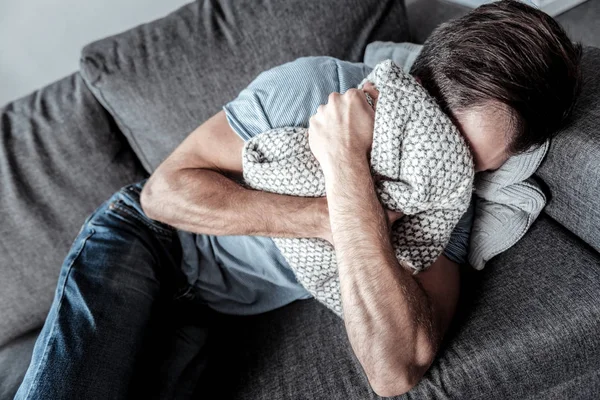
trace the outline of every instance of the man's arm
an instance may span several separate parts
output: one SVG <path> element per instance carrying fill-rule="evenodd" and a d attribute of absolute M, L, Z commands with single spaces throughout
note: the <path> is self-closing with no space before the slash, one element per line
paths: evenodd
<path fill-rule="evenodd" d="M 437 320 L 430 298 L 419 281 L 412 275 L 412 271 L 399 265 L 390 242 L 387 218 L 375 192 L 367 161 L 353 160 L 352 165 L 345 165 L 328 173 L 326 178 L 332 231 L 338 261 L 345 322 L 351 344 L 365 371 L 374 390 L 381 396 L 390 396 L 405 393 L 417 384 L 434 359 L 441 336 L 441 321 Z"/>
<path fill-rule="evenodd" d="M 458 266 L 442 256 L 426 271 L 414 277 L 410 268 L 401 266 L 396 259 L 389 237 L 388 220 L 375 192 L 368 162 L 368 152 L 372 142 L 373 112 L 360 91 L 350 91 L 343 95 L 333 94 L 326 106 L 322 106 L 310 122 L 309 136 L 311 148 L 324 169 L 332 234 L 337 256 L 345 323 L 350 343 L 365 372 L 374 391 L 383 397 L 405 393 L 417 384 L 432 362 L 442 337 L 454 313 L 458 292 L 459 279 Z"/>
<path fill-rule="evenodd" d="M 142 191 L 141 202 L 144 212 L 151 218 L 190 232 L 218 235 L 248 235 L 294 237 L 319 237 L 328 238 L 330 234 L 326 199 L 322 198 L 306 198 L 269 193 L 247 189 L 234 180 L 242 178 L 242 150 L 244 143 L 230 127 L 222 110 L 192 132 L 157 169 L 152 175 Z"/>
<path fill-rule="evenodd" d="M 225 112 L 220 112 L 193 132 L 156 171 L 146 185 L 142 195 L 142 205 L 149 216 L 187 231 L 220 235 L 240 234 L 273 236 L 320 237 L 331 241 L 326 200 L 293 197 L 259 192 L 243 188 L 233 180 L 242 176 L 242 153 L 243 141 L 272 128 L 287 126 L 307 126 L 309 118 L 332 91 L 343 91 L 360 83 L 370 69 L 362 64 L 346 62 L 329 57 L 304 57 L 260 73 L 234 100 L 224 105 Z"/>

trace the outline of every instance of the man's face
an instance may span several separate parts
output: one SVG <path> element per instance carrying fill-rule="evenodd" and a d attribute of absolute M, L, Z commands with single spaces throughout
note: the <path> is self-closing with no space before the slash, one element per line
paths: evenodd
<path fill-rule="evenodd" d="M 492 106 L 488 107 L 479 107 L 466 110 L 456 115 L 459 129 L 470 146 L 474 160 L 475 172 L 499 169 L 509 157 L 506 133 L 510 131 L 511 127 L 508 113 L 504 107 L 500 106 L 495 107 Z"/>
<path fill-rule="evenodd" d="M 459 130 L 470 146 L 473 155 L 475 172 L 490 170 L 495 170 L 501 167 L 509 157 L 507 153 L 508 146 L 505 133 L 510 131 L 510 121 L 506 108 L 502 105 L 485 107 L 479 107 L 466 110 L 456 115 Z M 363 87 L 364 91 L 369 93 L 374 100 L 374 108 L 376 108 L 377 102 L 378 92 L 372 83 L 368 82 Z"/>

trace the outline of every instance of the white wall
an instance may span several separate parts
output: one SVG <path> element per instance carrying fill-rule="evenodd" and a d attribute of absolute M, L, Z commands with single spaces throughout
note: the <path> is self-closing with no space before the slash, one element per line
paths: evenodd
<path fill-rule="evenodd" d="M 87 43 L 163 16 L 192 0 L 103 0 L 99 1 L 87 0 L 0 0 L 0 107 L 12 100 L 27 94 L 77 70 L 81 48 Z"/>

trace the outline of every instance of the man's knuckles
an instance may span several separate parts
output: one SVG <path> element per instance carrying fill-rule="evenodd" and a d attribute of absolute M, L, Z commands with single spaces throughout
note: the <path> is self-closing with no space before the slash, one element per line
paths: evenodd
<path fill-rule="evenodd" d="M 341 97 L 341 94 L 337 92 L 333 92 L 329 94 L 328 99 L 328 103 L 335 102 L 339 101 Z"/>
<path fill-rule="evenodd" d="M 349 100 L 355 104 L 359 104 L 361 105 L 368 104 L 366 100 L 365 93 L 363 90 L 359 89 L 351 88 L 353 89 L 349 89 L 346 93 L 349 98 Z"/>
<path fill-rule="evenodd" d="M 354 88 L 350 88 L 344 93 L 350 97 L 354 98 L 358 98 L 361 96 L 365 96 L 362 94 L 362 90 L 361 90 Z"/>

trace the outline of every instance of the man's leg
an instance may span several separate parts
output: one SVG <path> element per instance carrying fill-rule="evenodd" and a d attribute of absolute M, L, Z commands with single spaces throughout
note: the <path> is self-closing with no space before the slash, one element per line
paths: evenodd
<path fill-rule="evenodd" d="M 141 391 L 136 392 L 142 394 L 141 398 L 172 399 L 212 398 L 204 389 L 201 396 L 194 396 L 194 392 L 208 365 L 209 357 L 209 335 L 215 322 L 216 312 L 205 305 L 187 299 L 183 301 L 178 301 L 175 307 L 170 308 L 168 322 L 170 329 L 168 334 L 161 339 L 161 346 L 163 351 L 158 362 L 161 366 L 154 371 L 158 385 L 152 388 L 147 388 L 148 379 L 138 375 L 140 379 L 136 379 L 136 386 L 146 389 L 145 393 Z M 138 368 L 135 373 L 147 374 Z"/>
<path fill-rule="evenodd" d="M 141 350 L 152 327 L 151 315 L 174 298 L 185 298 L 188 294 L 189 285 L 178 269 L 181 249 L 176 233 L 172 228 L 146 218 L 138 204 L 142 183 L 121 189 L 87 219 L 62 266 L 54 300 L 45 324 L 35 345 L 31 363 L 15 399 L 118 399 L 127 397 L 135 366 L 145 358 Z"/>

